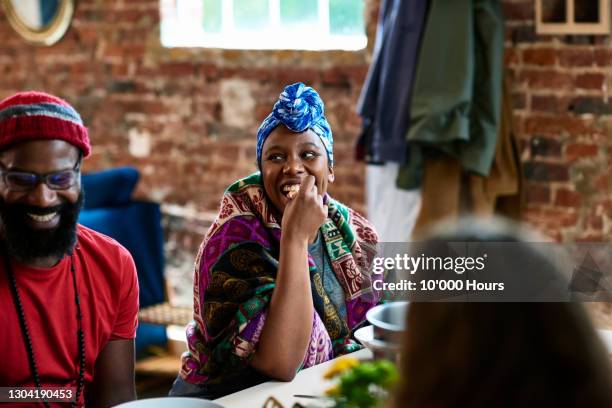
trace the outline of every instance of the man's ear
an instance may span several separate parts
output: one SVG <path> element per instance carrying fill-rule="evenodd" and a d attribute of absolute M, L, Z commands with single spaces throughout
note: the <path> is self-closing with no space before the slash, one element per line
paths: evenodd
<path fill-rule="evenodd" d="M 330 166 L 329 169 L 327 179 L 328 179 L 328 183 L 333 183 L 335 179 L 335 177 L 333 167 Z"/>

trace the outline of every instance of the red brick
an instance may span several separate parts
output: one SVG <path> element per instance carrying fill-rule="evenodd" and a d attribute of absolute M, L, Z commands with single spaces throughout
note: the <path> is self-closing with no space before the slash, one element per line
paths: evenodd
<path fill-rule="evenodd" d="M 152 34 L 148 25 L 143 26 L 125 25 L 127 26 L 122 26 L 115 29 L 113 31 L 108 37 L 114 41 L 123 44 L 135 44 L 146 45 L 149 39 Z"/>
<path fill-rule="evenodd" d="M 110 73 L 112 76 L 121 77 L 126 76 L 128 73 L 128 66 L 125 64 L 121 64 L 107 63 L 107 66 L 110 67 Z"/>
<path fill-rule="evenodd" d="M 580 206 L 581 202 L 581 198 L 580 194 L 574 191 L 566 189 L 557 189 L 555 193 L 555 198 L 554 205 L 561 207 L 574 207 L 576 208 Z"/>
<path fill-rule="evenodd" d="M 551 95 L 532 95 L 531 100 L 531 107 L 532 111 L 548 112 L 555 113 L 563 113 L 568 112 L 569 98 L 565 97 L 559 97 Z"/>
<path fill-rule="evenodd" d="M 612 64 L 612 50 L 609 46 L 607 47 L 594 50 L 594 59 L 597 65 L 601 67 L 607 68 L 609 69 Z"/>
<path fill-rule="evenodd" d="M 529 222 L 532 222 L 539 225 L 546 225 L 552 228 L 557 229 L 561 227 L 571 227 L 576 225 L 578 221 L 578 214 L 574 209 L 564 208 L 547 208 L 545 209 L 528 207 L 524 214 L 524 218 Z"/>
<path fill-rule="evenodd" d="M 513 109 L 525 109 L 527 97 L 525 93 L 521 92 L 513 92 L 512 95 L 512 104 Z"/>
<path fill-rule="evenodd" d="M 219 67 L 217 64 L 211 63 L 203 63 L 199 65 L 198 70 L 198 75 L 202 75 L 208 79 L 215 79 L 218 77 L 219 73 Z"/>
<path fill-rule="evenodd" d="M 82 43 L 90 44 L 94 45 L 101 40 L 100 27 L 93 24 L 89 24 L 87 25 L 83 25 L 74 28 L 77 33 L 79 38 Z"/>
<path fill-rule="evenodd" d="M 545 185 L 529 183 L 527 187 L 527 191 L 526 193 L 527 199 L 527 203 L 532 204 L 549 204 L 551 201 L 551 195 L 550 188 Z"/>
<path fill-rule="evenodd" d="M 158 114 L 167 113 L 167 108 L 158 100 L 144 100 L 141 99 L 137 100 L 119 100 L 109 101 L 109 103 L 112 103 L 118 108 L 125 113 L 130 112 L 135 113 L 154 114 L 154 115 Z"/>
<path fill-rule="evenodd" d="M 348 76 L 338 67 L 328 69 L 322 73 L 322 81 L 324 85 L 331 86 L 349 86 L 350 82 Z"/>
<path fill-rule="evenodd" d="M 213 162 L 238 162 L 240 158 L 240 147 L 236 145 L 227 144 L 211 145 L 209 154 L 213 158 Z"/>
<path fill-rule="evenodd" d="M 520 54 L 518 50 L 511 48 L 506 48 L 504 52 L 504 65 L 507 66 L 517 64 L 519 64 L 520 60 Z"/>
<path fill-rule="evenodd" d="M 529 181 L 544 182 L 565 181 L 569 181 L 569 170 L 568 166 L 564 164 L 541 162 L 526 162 L 524 165 L 525 178 Z"/>
<path fill-rule="evenodd" d="M 593 232 L 590 232 L 586 233 L 582 233 L 574 238 L 573 241 L 576 242 L 584 243 L 591 242 L 602 242 L 604 241 L 603 234 L 601 233 Z"/>
<path fill-rule="evenodd" d="M 592 49 L 588 48 L 574 48 L 570 49 L 564 49 L 560 51 L 559 59 L 561 66 L 568 67 L 577 67 L 592 66 L 594 62 L 594 53 Z"/>
<path fill-rule="evenodd" d="M 598 146 L 593 144 L 573 143 L 565 146 L 565 156 L 568 161 L 574 161 L 581 158 L 590 157 L 596 156 L 598 152 Z"/>
<path fill-rule="evenodd" d="M 551 89 L 556 91 L 565 89 L 568 90 L 572 88 L 573 80 L 569 74 L 563 73 L 553 70 L 547 70 L 543 71 L 539 70 L 532 70 L 526 69 L 521 72 L 519 76 L 519 82 L 525 82 L 528 87 L 532 89 Z"/>
<path fill-rule="evenodd" d="M 312 68 L 308 68 L 296 67 L 288 66 L 290 67 L 282 67 L 277 70 L 274 80 L 280 83 L 284 84 L 288 84 L 298 82 L 303 82 L 307 84 L 312 84 L 318 81 L 319 75 L 319 71 Z"/>
<path fill-rule="evenodd" d="M 582 114 L 589 113 L 594 114 L 598 116 L 612 114 L 612 99 L 600 97 L 577 97 L 573 99 L 571 103 L 572 107 L 572 111 L 578 114 Z"/>
<path fill-rule="evenodd" d="M 253 68 L 249 69 L 245 69 L 238 74 L 242 79 L 256 80 L 261 82 L 265 82 L 269 81 L 274 78 L 274 79 L 278 79 L 278 73 L 268 68 Z"/>
<path fill-rule="evenodd" d="M 536 157 L 540 156 L 543 157 L 560 157 L 561 155 L 562 146 L 560 141 L 554 138 L 536 135 L 531 138 L 529 144 L 531 156 Z"/>
<path fill-rule="evenodd" d="M 345 71 L 351 82 L 357 86 L 362 86 L 363 82 L 364 82 L 368 72 L 368 66 L 363 65 L 359 66 L 349 66 L 343 67 L 344 72 Z"/>
<path fill-rule="evenodd" d="M 538 37 L 535 32 L 535 28 L 533 24 L 524 24 L 517 26 L 511 28 L 506 31 L 506 39 L 515 43 L 533 43 L 537 41 L 540 42 L 545 42 L 550 39 L 548 39 L 545 37 Z"/>
<path fill-rule="evenodd" d="M 586 89 L 590 89 L 601 90 L 605 80 L 605 77 L 603 73 L 586 73 L 577 75 L 575 80 L 575 84 L 577 88 Z"/>
<path fill-rule="evenodd" d="M 608 170 L 607 172 L 598 176 L 595 182 L 595 188 L 600 191 L 612 191 L 612 170 Z"/>
<path fill-rule="evenodd" d="M 523 20 L 532 21 L 534 18 L 534 6 L 532 1 L 510 2 L 504 1 L 506 2 L 502 2 L 503 12 L 504 17 L 508 21 Z"/>
<path fill-rule="evenodd" d="M 578 135 L 587 135 L 593 133 L 593 129 L 587 125 L 583 119 L 569 116 L 556 116 L 552 117 L 546 116 L 537 116 L 533 115 L 525 120 L 525 132 L 529 134 L 560 135 L 558 134 L 567 133 L 575 136 Z"/>
<path fill-rule="evenodd" d="M 69 41 L 60 41 L 51 47 L 40 47 L 35 49 L 34 52 L 35 56 L 44 58 L 48 57 L 56 59 L 57 57 L 68 56 L 72 57 L 72 58 L 76 55 L 81 54 L 88 57 L 87 53 L 83 49 L 79 49 L 77 44 L 73 42 Z"/>
<path fill-rule="evenodd" d="M 545 228 L 540 232 L 545 236 L 549 238 L 552 242 L 562 242 L 563 238 L 561 232 L 557 227 L 554 227 L 550 228 Z"/>
<path fill-rule="evenodd" d="M 104 47 L 104 57 L 129 58 L 141 58 L 145 53 L 145 46 L 141 44 L 123 44 L 119 45 L 115 44 L 109 44 Z"/>
<path fill-rule="evenodd" d="M 220 67 L 220 71 L 219 71 L 222 78 L 232 78 L 241 76 L 238 74 L 242 71 L 240 69 L 233 67 Z"/>
<path fill-rule="evenodd" d="M 137 7 L 142 8 L 144 7 L 158 9 L 159 7 L 159 1 L 157 0 L 129 0 L 129 2 L 124 2 L 124 7 L 128 8 L 129 7 Z"/>
<path fill-rule="evenodd" d="M 603 228 L 603 217 L 598 215 L 591 215 L 588 219 L 588 228 L 595 230 L 602 230 Z"/>
<path fill-rule="evenodd" d="M 170 62 L 158 65 L 158 71 L 163 75 L 179 78 L 183 76 L 195 74 L 195 65 L 191 62 Z"/>
<path fill-rule="evenodd" d="M 606 199 L 608 200 L 604 200 L 602 204 L 604 212 L 604 213 L 608 218 L 612 218 L 612 199 Z"/>
<path fill-rule="evenodd" d="M 555 65 L 557 57 L 557 50 L 550 48 L 532 48 L 523 50 L 523 63 L 528 65 L 549 66 Z"/>
<path fill-rule="evenodd" d="M 104 15 L 104 22 L 115 24 L 130 23 L 131 25 L 138 24 L 149 24 L 158 22 L 160 18 L 159 11 L 154 9 L 149 10 L 137 9 L 122 9 L 124 10 L 107 11 Z"/>

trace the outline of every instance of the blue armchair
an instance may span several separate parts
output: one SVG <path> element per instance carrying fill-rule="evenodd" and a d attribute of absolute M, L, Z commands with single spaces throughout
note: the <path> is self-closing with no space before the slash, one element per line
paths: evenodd
<path fill-rule="evenodd" d="M 138 274 L 140 293 L 140 308 L 163 302 L 165 297 L 164 280 L 164 256 L 163 247 L 164 243 L 160 207 L 158 203 L 132 200 L 131 196 L 139 178 L 138 170 L 130 167 L 121 167 L 100 172 L 83 174 L 82 179 L 82 187 L 85 194 L 85 203 L 79 218 L 80 223 L 113 238 L 126 247 L 133 256 Z M 167 341 L 165 327 L 151 324 L 139 324 L 136 340 L 136 352 L 139 357 L 149 345 L 165 346 Z"/>

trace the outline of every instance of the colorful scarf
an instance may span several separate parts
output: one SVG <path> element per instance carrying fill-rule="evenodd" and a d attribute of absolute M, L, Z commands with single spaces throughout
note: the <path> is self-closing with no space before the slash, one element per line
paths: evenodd
<path fill-rule="evenodd" d="M 264 325 L 268 306 L 274 288 L 279 256 L 280 224 L 275 218 L 264 193 L 260 172 L 233 183 L 225 192 L 218 217 L 208 231 L 198 253 L 194 275 L 194 322 L 187 326 L 188 352 L 183 356 L 181 378 L 193 384 L 222 384 L 228 381 L 239 381 L 241 375 L 246 375 L 249 362 L 253 355 Z M 314 305 L 313 327 L 309 346 L 301 368 L 308 367 L 360 348 L 350 337 L 352 330 L 365 320 L 365 313 L 379 300 L 379 294 L 373 290 L 373 280 L 383 279 L 369 272 L 371 262 L 376 253 L 377 234 L 367 220 L 344 205 L 330 198 L 328 218 L 320 229 L 332 268 L 344 292 L 347 315 L 345 320 L 341 317 L 325 291 L 313 259 L 309 256 L 309 267 Z"/>

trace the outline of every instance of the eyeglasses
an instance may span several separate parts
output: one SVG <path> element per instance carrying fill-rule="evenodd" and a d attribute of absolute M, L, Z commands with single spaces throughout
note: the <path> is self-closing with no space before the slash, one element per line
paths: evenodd
<path fill-rule="evenodd" d="M 79 178 L 81 160 L 79 158 L 72 169 L 53 172 L 41 175 L 37 173 L 9 170 L 0 162 L 0 173 L 5 184 L 11 191 L 18 192 L 30 191 L 36 187 L 41 182 L 45 183 L 48 188 L 55 190 L 65 190 L 75 186 Z"/>

